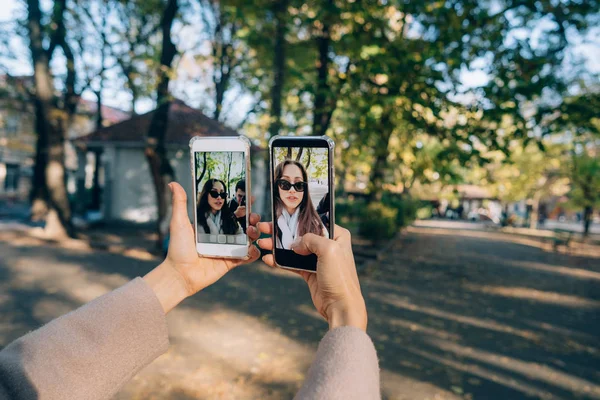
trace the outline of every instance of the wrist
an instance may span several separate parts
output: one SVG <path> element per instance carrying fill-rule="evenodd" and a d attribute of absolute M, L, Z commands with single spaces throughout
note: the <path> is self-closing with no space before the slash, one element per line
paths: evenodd
<path fill-rule="evenodd" d="M 353 326 L 366 331 L 367 325 L 367 315 L 366 308 L 364 304 L 364 300 L 360 299 L 360 301 L 356 301 L 356 304 L 334 304 L 330 306 L 327 314 L 329 326 L 329 330 L 332 330 L 338 327 L 345 326 Z"/>
<path fill-rule="evenodd" d="M 164 260 L 161 264 L 148 273 L 143 278 L 155 293 L 166 314 L 182 301 L 190 295 L 187 284 L 181 275 L 168 260 Z"/>

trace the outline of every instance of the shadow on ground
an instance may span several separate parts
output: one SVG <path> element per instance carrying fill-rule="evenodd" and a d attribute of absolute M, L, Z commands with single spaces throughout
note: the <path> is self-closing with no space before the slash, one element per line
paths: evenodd
<path fill-rule="evenodd" d="M 452 231 L 413 229 L 398 241 L 370 278 L 363 280 L 362 284 L 369 311 L 369 332 L 377 347 L 380 358 L 385 398 L 393 399 L 434 398 L 429 391 L 407 382 L 423 382 L 443 390 L 462 398 L 497 399 L 541 398 L 546 399 L 600 399 L 600 349 L 598 343 L 600 300 L 600 277 L 598 259 L 550 253 L 536 247 L 470 235 L 461 236 Z M 156 263 L 100 252 L 78 252 L 49 247 L 0 244 L 0 251 L 7 256 L 0 259 L 1 304 L 6 312 L 1 318 L 0 345 L 98 295 L 150 270 Z M 259 263 L 238 268 L 218 283 L 183 303 L 179 310 L 200 315 L 222 307 L 257 319 L 282 335 L 314 348 L 326 330 L 326 325 L 314 311 L 304 282 L 292 274 L 271 270 Z M 298 385 L 288 382 L 261 382 L 267 392 L 291 397 Z M 64 296 L 67 286 L 89 285 L 94 282 L 93 289 Z M 204 398 L 201 393 L 173 393 L 168 396 L 181 399 Z M 38 274 L 41 281 L 27 274 Z"/>

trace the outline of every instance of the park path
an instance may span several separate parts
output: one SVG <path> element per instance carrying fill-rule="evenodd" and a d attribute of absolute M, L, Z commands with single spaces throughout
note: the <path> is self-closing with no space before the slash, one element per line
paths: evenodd
<path fill-rule="evenodd" d="M 600 399 L 600 349 L 598 343 L 600 300 L 600 257 L 583 257 L 553 253 L 533 242 L 506 234 L 464 230 L 411 227 L 390 246 L 383 260 L 367 269 L 368 275 L 361 280 L 369 312 L 369 332 L 378 350 L 382 372 L 382 388 L 385 399 L 511 399 L 532 398 L 555 399 Z M 314 311 L 303 281 L 292 274 L 255 264 L 238 268 L 215 285 L 187 300 L 168 316 L 172 348 L 136 376 L 115 398 L 119 399 L 268 399 L 291 398 L 301 384 L 326 325 Z M 12 235 L 5 231 L 0 236 L 0 346 L 46 322 L 150 270 L 158 261 L 130 251 L 127 256 L 83 248 L 48 245 L 21 233 Z"/>

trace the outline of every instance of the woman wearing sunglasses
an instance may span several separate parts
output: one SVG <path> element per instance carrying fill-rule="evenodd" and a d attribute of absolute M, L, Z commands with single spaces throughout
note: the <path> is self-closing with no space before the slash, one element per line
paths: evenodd
<path fill-rule="evenodd" d="M 312 233 L 323 236 L 328 237 L 329 235 L 313 205 L 309 194 L 308 179 L 305 167 L 299 162 L 289 159 L 280 163 L 276 168 L 275 173 L 277 189 L 275 193 L 275 208 L 278 228 L 276 243 L 276 248 L 290 250 L 294 241 L 308 233 Z"/>
<path fill-rule="evenodd" d="M 234 215 L 230 210 L 227 200 L 227 194 L 224 182 L 217 179 L 208 179 L 203 187 L 198 204 L 197 210 L 198 228 L 200 233 L 202 230 L 207 234 L 224 234 L 228 235 L 243 234 L 243 231 Z"/>

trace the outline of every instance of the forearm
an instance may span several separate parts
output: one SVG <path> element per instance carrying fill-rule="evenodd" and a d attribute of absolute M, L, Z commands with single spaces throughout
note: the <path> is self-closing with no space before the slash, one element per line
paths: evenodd
<path fill-rule="evenodd" d="M 347 400 L 358 399 L 365 400 L 380 399 L 379 367 L 376 352 L 372 342 L 366 333 L 360 328 L 346 326 L 334 329 L 328 332 L 319 345 L 315 359 L 310 368 L 305 382 L 295 398 L 296 400 L 313 399 L 342 399 Z"/>
<path fill-rule="evenodd" d="M 166 259 L 164 262 L 144 276 L 144 280 L 148 286 L 152 289 L 159 301 L 165 314 L 172 310 L 176 306 L 187 297 L 192 290 L 182 277 Z"/>
<path fill-rule="evenodd" d="M 97 299 L 64 316 L 52 321 L 43 327 L 15 341 L 0 352 L 0 386 L 14 398 L 35 398 L 40 400 L 55 399 L 109 399 L 138 371 L 168 349 L 168 333 L 164 311 L 152 289 L 143 280 L 138 278 L 124 286 Z"/>

